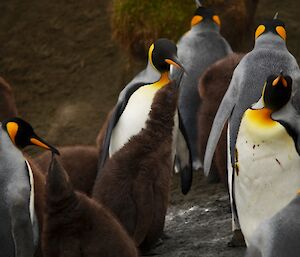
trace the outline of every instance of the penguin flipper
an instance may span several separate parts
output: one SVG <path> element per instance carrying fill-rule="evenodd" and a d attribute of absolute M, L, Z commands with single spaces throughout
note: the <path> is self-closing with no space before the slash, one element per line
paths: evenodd
<path fill-rule="evenodd" d="M 224 126 L 227 121 L 231 115 L 235 106 L 237 99 L 237 78 L 233 76 L 232 80 L 228 89 L 223 98 L 221 103 L 219 107 L 213 123 L 209 137 L 206 148 L 204 160 L 204 173 L 207 177 L 209 174 L 211 165 L 215 150 L 217 145 Z"/>
<path fill-rule="evenodd" d="M 192 160 L 191 149 L 187 136 L 187 132 L 182 119 L 179 109 L 178 108 L 179 129 L 179 135 L 178 140 L 182 141 L 184 145 L 184 149 L 176 149 L 176 157 L 179 161 L 178 160 L 179 165 L 179 169 L 181 180 L 181 190 L 184 195 L 186 195 L 190 190 L 192 184 L 193 176 Z M 183 156 L 186 154 L 186 149 L 188 152 L 188 158 L 187 162 L 183 163 L 181 160 L 187 159 Z M 180 165 L 182 164 L 182 162 L 184 165 Z"/>
<path fill-rule="evenodd" d="M 109 155 L 109 151 L 110 141 L 113 130 L 119 119 L 126 107 L 130 97 L 136 90 L 143 86 L 148 85 L 144 83 L 135 83 L 137 84 L 133 84 L 128 87 L 127 87 L 121 92 L 119 96 L 118 101 L 112 112 L 110 120 L 109 120 L 103 143 L 103 145 L 99 168 L 101 169 L 103 167 L 108 155 Z"/>

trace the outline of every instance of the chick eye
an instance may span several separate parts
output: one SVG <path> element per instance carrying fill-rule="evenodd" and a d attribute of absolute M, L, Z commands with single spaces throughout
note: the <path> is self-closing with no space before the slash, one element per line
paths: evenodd
<path fill-rule="evenodd" d="M 15 122 L 9 122 L 6 124 L 6 128 L 9 135 L 14 144 L 16 144 L 15 140 L 18 130 L 19 127 L 17 123 Z"/>
<path fill-rule="evenodd" d="M 193 17 L 191 22 L 191 26 L 193 26 L 199 24 L 203 19 L 203 17 L 199 15 L 197 15 Z"/>
<path fill-rule="evenodd" d="M 221 26 L 221 21 L 219 16 L 218 15 L 214 15 L 212 18 L 215 23 L 219 26 Z"/>
<path fill-rule="evenodd" d="M 286 40 L 286 31 L 284 27 L 282 26 L 277 26 L 276 28 L 276 32 L 277 32 L 279 36 L 285 40 Z"/>
<path fill-rule="evenodd" d="M 263 25 L 259 25 L 257 29 L 256 28 L 255 36 L 256 40 L 261 34 L 263 34 L 265 30 L 265 26 Z"/>

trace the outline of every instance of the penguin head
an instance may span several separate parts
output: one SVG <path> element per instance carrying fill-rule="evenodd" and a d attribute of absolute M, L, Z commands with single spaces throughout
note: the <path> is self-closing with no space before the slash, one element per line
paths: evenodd
<path fill-rule="evenodd" d="M 3 121 L 2 123 L 2 127 L 7 133 L 12 142 L 19 148 L 22 149 L 27 146 L 30 145 L 36 145 L 43 148 L 51 151 L 54 153 L 59 155 L 59 154 L 58 150 L 46 142 L 38 136 L 36 134 L 30 124 L 23 120 L 19 118 L 15 117 L 15 118 L 8 119 Z"/>
<path fill-rule="evenodd" d="M 266 108 L 273 110 L 271 111 L 276 111 L 282 108 L 289 100 L 291 96 L 292 88 L 292 78 L 289 76 L 283 76 L 281 73 L 279 76 L 273 75 L 269 76 L 267 79 L 264 90 L 263 95 L 263 100 Z"/>
<path fill-rule="evenodd" d="M 199 24 L 204 21 L 206 20 L 211 21 L 220 27 L 221 25 L 221 21 L 218 15 L 215 14 L 211 9 L 201 6 L 199 7 L 198 7 L 191 21 L 191 25 L 192 27 Z"/>
<path fill-rule="evenodd" d="M 263 35 L 268 33 L 272 33 L 278 36 L 284 40 L 286 40 L 287 34 L 286 36 L 286 31 L 284 22 L 276 18 L 276 19 L 265 21 L 260 24 L 257 28 L 255 34 L 255 39 L 256 39 Z"/>
<path fill-rule="evenodd" d="M 183 67 L 181 63 L 178 59 L 177 52 L 177 47 L 175 43 L 170 40 L 163 38 L 159 39 L 149 47 L 149 59 L 151 64 L 160 72 L 165 72 L 170 70 L 170 65 L 173 65 L 178 68 L 183 69 Z"/>
<path fill-rule="evenodd" d="M 259 109 L 266 108 L 272 111 L 273 112 L 278 110 L 282 108 L 290 99 L 292 91 L 292 79 L 289 75 L 284 76 L 281 72 L 279 75 L 272 75 L 268 76 L 268 77 L 263 88 L 262 95 L 260 99 L 256 104 L 251 107 L 251 109 Z"/>

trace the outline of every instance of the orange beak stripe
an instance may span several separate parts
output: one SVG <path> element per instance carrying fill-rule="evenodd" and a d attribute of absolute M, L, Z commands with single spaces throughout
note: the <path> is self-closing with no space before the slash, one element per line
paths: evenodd
<path fill-rule="evenodd" d="M 178 68 L 181 68 L 180 65 L 179 65 L 175 62 L 169 59 L 165 59 L 165 63 L 166 62 L 171 65 L 173 65 Z"/>
<path fill-rule="evenodd" d="M 30 141 L 32 144 L 39 146 L 46 149 L 50 150 L 50 147 L 43 143 L 37 139 L 33 138 L 31 138 Z"/>
<path fill-rule="evenodd" d="M 14 144 L 16 144 L 15 139 L 19 127 L 17 123 L 13 122 L 8 122 L 6 126 L 8 133 L 10 137 Z"/>
<path fill-rule="evenodd" d="M 286 87 L 288 86 L 286 79 L 283 77 L 281 77 L 281 80 L 285 88 Z"/>

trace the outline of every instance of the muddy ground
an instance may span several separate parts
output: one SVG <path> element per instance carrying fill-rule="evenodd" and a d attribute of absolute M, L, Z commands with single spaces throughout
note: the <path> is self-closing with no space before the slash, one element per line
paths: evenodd
<path fill-rule="evenodd" d="M 94 144 L 97 133 L 108 111 L 114 104 L 120 91 L 126 83 L 144 65 L 130 60 L 111 38 L 111 33 L 109 23 L 109 6 L 110 0 L 87 0 L 83 1 L 63 0 L 0 0 L 0 7 L 1 14 L 0 23 L 0 74 L 10 82 L 15 92 L 20 116 L 31 122 L 38 132 L 50 142 L 56 145 L 83 144 Z M 234 249 L 226 246 L 230 238 L 230 212 L 226 190 L 224 186 L 219 184 L 208 185 L 202 176 L 196 173 L 192 190 L 185 198 L 179 193 L 177 177 L 174 177 L 171 203 L 166 224 L 166 233 L 171 237 L 154 250 L 163 257 L 192 256 L 203 256 L 207 257 L 224 256 L 243 256 L 244 249 Z M 277 10 L 281 18 L 285 20 L 287 24 L 289 49 L 299 60 L 300 50 L 297 46 L 300 33 L 300 28 L 298 20 L 299 1 L 290 0 L 286 1 L 262 0 L 258 7 L 257 21 L 265 17 L 271 18 Z"/>

